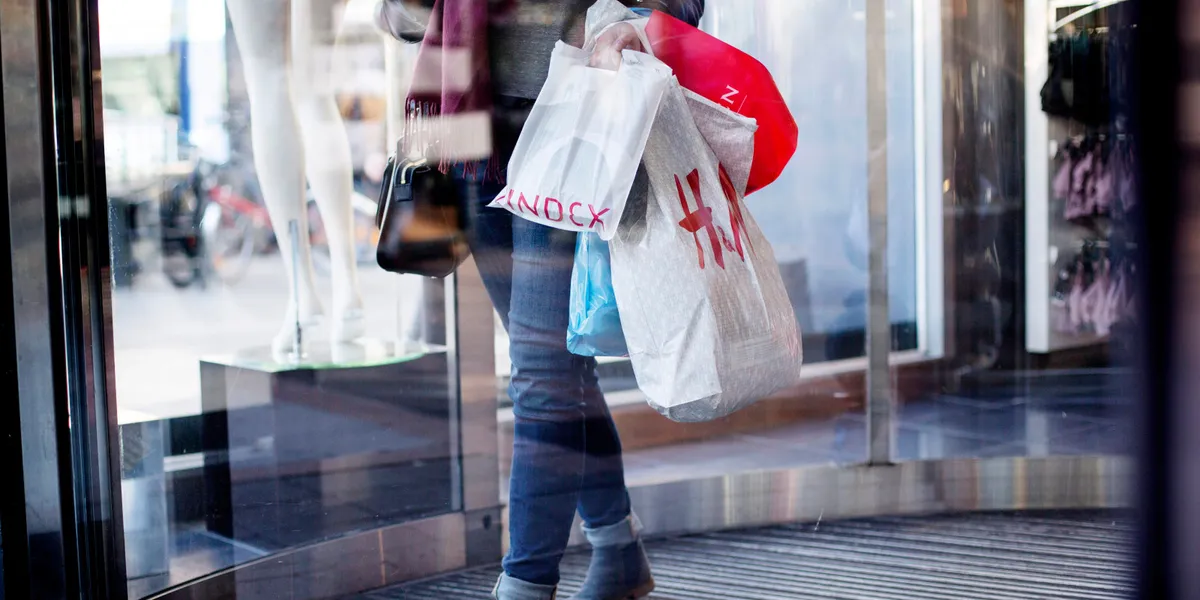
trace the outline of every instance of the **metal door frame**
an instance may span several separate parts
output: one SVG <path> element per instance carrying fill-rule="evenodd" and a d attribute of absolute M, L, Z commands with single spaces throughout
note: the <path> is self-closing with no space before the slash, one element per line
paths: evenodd
<path fill-rule="evenodd" d="M 5 472 L 18 474 L 19 493 L 6 493 L 3 501 L 5 588 L 7 597 L 125 598 L 124 559 L 117 460 L 115 412 L 109 404 L 111 364 L 107 360 L 111 343 L 102 326 L 107 311 L 108 241 L 89 234 L 107 229 L 103 181 L 103 160 L 96 154 L 103 134 L 89 112 L 72 110 L 73 106 L 88 106 L 100 86 L 92 77 L 96 38 L 80 34 L 96 6 L 78 2 L 47 3 L 34 0 L 4 0 L 0 2 L 0 59 L 3 87 L 4 167 L 7 176 L 2 207 L 6 227 L 1 235 L 10 259 L 1 262 L 12 283 L 12 295 L 5 298 L 5 365 L 15 376 L 4 379 L 16 401 L 5 405 Z"/>

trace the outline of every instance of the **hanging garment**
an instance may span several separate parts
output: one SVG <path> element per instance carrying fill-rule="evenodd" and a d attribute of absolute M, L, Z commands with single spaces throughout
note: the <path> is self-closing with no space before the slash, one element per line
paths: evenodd
<path fill-rule="evenodd" d="M 1049 76 L 1041 91 L 1042 109 L 1048 114 L 1078 121 L 1091 125 L 1107 124 L 1111 119 L 1111 106 L 1107 39 L 1105 35 L 1087 32 L 1083 32 L 1052 41 L 1049 48 Z"/>
<path fill-rule="evenodd" d="M 1069 220 L 1081 218 L 1090 214 L 1088 201 L 1089 193 L 1089 187 L 1092 183 L 1092 173 L 1095 162 L 1094 155 L 1089 152 L 1084 152 L 1081 158 L 1075 161 L 1072 167 L 1072 172 L 1070 189 L 1065 216 Z"/>
<path fill-rule="evenodd" d="M 1059 155 L 1063 157 L 1052 183 L 1052 194 L 1055 199 L 1069 199 L 1075 160 L 1072 154 L 1072 149 L 1068 144 L 1064 144 L 1064 149 Z M 1068 213 L 1072 210 L 1069 206 Z"/>

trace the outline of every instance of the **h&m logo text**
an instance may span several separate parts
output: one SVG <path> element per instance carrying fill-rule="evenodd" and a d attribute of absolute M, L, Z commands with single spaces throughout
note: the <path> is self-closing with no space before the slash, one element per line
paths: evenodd
<path fill-rule="evenodd" d="M 696 210 L 691 209 L 680 177 L 676 174 L 675 179 L 678 195 L 685 217 L 679 222 L 679 226 L 694 236 L 700 269 L 706 268 L 706 258 L 699 232 L 705 230 L 713 253 L 714 262 L 721 268 L 725 268 L 724 251 L 735 252 L 745 262 L 745 253 L 743 245 L 753 253 L 753 249 L 747 233 L 738 195 L 725 168 L 722 164 L 719 168 L 720 184 L 728 206 L 730 226 L 732 230 L 732 241 L 720 225 L 713 223 L 713 209 L 705 205 L 701 189 L 700 173 L 695 169 L 685 177 L 696 204 Z"/>

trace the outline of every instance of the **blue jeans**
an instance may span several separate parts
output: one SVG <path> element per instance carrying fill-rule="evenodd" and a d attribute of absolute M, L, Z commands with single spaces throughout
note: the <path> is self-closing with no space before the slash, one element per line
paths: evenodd
<path fill-rule="evenodd" d="M 509 514 L 510 550 L 502 565 L 509 576 L 535 584 L 554 585 L 559 582 L 559 563 L 566 548 L 576 510 L 589 528 L 618 524 L 630 514 L 630 502 L 625 484 L 619 437 L 599 385 L 595 358 L 575 356 L 566 349 L 570 286 L 577 234 L 535 224 L 501 209 L 484 206 L 501 191 L 498 185 L 464 182 L 472 250 L 489 294 L 509 334 L 512 371 L 509 393 L 514 405 L 514 446 L 511 472 Z"/>

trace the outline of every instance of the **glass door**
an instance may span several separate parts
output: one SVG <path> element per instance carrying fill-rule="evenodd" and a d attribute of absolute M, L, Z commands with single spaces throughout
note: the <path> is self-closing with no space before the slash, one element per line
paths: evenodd
<path fill-rule="evenodd" d="M 63 342 L 46 353 L 61 357 L 62 400 L 69 409 L 69 452 L 75 514 L 90 525 L 72 533 L 99 573 L 94 598 L 173 597 L 197 588 L 204 597 L 252 597 L 266 589 L 291 589 L 290 597 L 329 597 L 500 556 L 494 385 L 459 385 L 475 370 L 493 374 L 491 349 L 459 351 L 458 339 L 471 333 L 471 314 L 460 314 L 459 302 L 483 293 L 470 264 L 446 281 L 413 281 L 385 273 L 374 264 L 375 212 L 388 151 L 387 48 L 374 29 L 370 3 L 335 0 L 175 0 L 83 0 L 49 8 L 29 3 L 30 23 L 48 41 L 38 58 L 49 75 L 44 141 L 58 168 L 44 184 L 63 200 L 47 207 L 47 248 L 58 248 L 61 271 L 51 273 L 50 292 L 62 306 L 50 328 Z"/>

